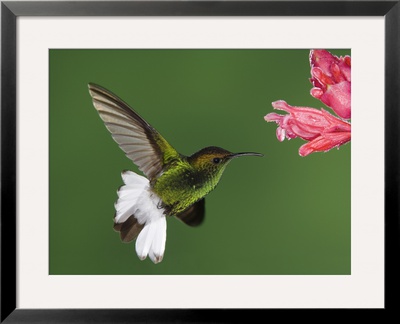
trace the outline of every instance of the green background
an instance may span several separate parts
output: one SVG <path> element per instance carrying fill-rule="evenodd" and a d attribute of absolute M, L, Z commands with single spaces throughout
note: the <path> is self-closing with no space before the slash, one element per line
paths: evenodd
<path fill-rule="evenodd" d="M 306 142 L 300 139 L 279 142 L 276 137 L 276 123 L 266 123 L 262 117 L 273 111 L 271 102 L 282 99 L 295 106 L 326 107 L 310 95 L 310 81 L 309 50 L 50 50 L 50 244 L 49 248 L 50 274 L 314 274 L 351 274 L 350 144 L 326 153 L 315 153 L 305 157 L 298 156 L 298 148 Z M 234 160 L 227 168 L 218 187 L 206 197 L 206 219 L 202 226 L 195 228 L 188 227 L 174 218 L 168 218 L 166 250 L 163 261 L 155 266 L 148 258 L 141 262 L 136 255 L 134 243 L 124 244 L 112 227 L 117 188 L 122 184 L 120 172 L 127 169 L 140 173 L 112 139 L 93 106 L 87 88 L 88 82 L 94 82 L 112 91 L 128 103 L 151 124 L 182 154 L 189 155 L 206 146 L 219 146 L 234 152 L 251 151 L 263 153 L 264 158 L 248 157 Z M 330 50 L 337 55 L 351 54 L 349 50 Z"/>

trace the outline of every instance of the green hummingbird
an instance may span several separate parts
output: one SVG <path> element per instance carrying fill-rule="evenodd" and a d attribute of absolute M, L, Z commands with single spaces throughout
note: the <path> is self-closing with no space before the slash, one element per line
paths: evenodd
<path fill-rule="evenodd" d="M 233 153 L 222 148 L 213 146 L 204 148 L 190 156 L 186 156 L 179 153 L 161 136 L 159 132 L 141 117 L 127 104 L 118 97 L 106 89 L 90 82 L 89 91 L 94 105 L 105 125 L 118 145 L 146 177 L 141 176 L 131 171 L 122 172 L 123 185 L 118 189 L 118 199 L 115 204 L 114 229 L 119 233 L 123 242 L 130 242 L 136 239 L 136 253 L 142 261 L 148 256 L 155 263 L 162 261 L 165 249 L 166 239 L 166 216 L 174 216 L 189 226 L 197 226 L 203 222 L 205 214 L 205 196 L 216 187 L 228 163 L 235 158 L 245 156 L 262 156 L 262 154 L 250 152 L 242 153 Z"/>

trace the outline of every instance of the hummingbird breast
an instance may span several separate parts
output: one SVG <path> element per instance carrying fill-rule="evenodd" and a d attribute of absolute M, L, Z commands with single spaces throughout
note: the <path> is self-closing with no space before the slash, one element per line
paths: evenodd
<path fill-rule="evenodd" d="M 152 189 L 161 199 L 168 215 L 175 215 L 182 212 L 206 195 L 216 187 L 218 181 L 209 176 L 206 172 L 198 171 L 189 164 L 182 161 L 178 165 L 168 169 L 152 183 Z"/>

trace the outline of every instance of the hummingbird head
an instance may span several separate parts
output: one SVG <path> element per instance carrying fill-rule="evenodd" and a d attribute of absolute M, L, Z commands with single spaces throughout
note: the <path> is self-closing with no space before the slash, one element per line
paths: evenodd
<path fill-rule="evenodd" d="M 217 176 L 218 180 L 227 165 L 232 159 L 243 156 L 264 156 L 259 153 L 248 152 L 240 153 L 233 153 L 222 148 L 213 146 L 211 147 L 206 147 L 195 153 L 188 158 L 189 163 L 196 168 L 199 172 L 204 172 L 211 176 Z"/>

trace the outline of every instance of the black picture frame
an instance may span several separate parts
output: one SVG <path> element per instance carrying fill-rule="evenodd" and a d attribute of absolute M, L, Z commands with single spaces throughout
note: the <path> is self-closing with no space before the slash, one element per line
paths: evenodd
<path fill-rule="evenodd" d="M 259 316 L 265 316 L 265 310 L 189 309 L 139 309 L 135 310 L 97 309 L 58 310 L 42 309 L 29 310 L 16 308 L 17 293 L 16 262 L 16 215 L 17 207 L 16 192 L 17 188 L 16 123 L 16 57 L 17 17 L 22 16 L 380 16 L 385 18 L 385 182 L 385 306 L 383 312 L 399 308 L 398 292 L 400 287 L 398 259 L 400 255 L 399 183 L 400 179 L 399 169 L 400 143 L 399 139 L 400 103 L 400 24 L 400 5 L 397 1 L 117 1 L 91 2 L 37 1 L 1 1 L 1 201 L 1 322 L 10 323 L 84 323 L 88 322 L 111 323 L 146 322 L 237 322 L 241 316 L 254 320 Z"/>

